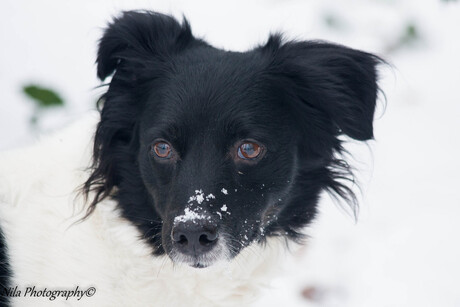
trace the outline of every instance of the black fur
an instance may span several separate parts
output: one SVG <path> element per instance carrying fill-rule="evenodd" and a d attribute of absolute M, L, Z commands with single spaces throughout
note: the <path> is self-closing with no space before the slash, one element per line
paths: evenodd
<path fill-rule="evenodd" d="M 95 192 L 89 213 L 103 198 L 110 197 L 117 201 L 125 217 L 136 225 L 158 254 L 171 251 L 170 235 L 174 217 L 181 214 L 195 190 L 202 189 L 206 195 L 212 193 L 217 199 L 203 203 L 200 210 L 208 211 L 219 228 L 235 242 L 230 247 L 234 256 L 251 241 L 264 241 L 267 236 L 282 236 L 296 240 L 302 238 L 301 231 L 315 216 L 320 191 L 329 191 L 355 205 L 354 195 L 345 183 L 353 178 L 349 166 L 343 159 L 342 134 L 361 141 L 373 139 L 373 119 L 378 90 L 376 69 L 381 60 L 374 55 L 331 43 L 316 41 L 283 41 L 280 35 L 272 35 L 266 44 L 244 53 L 233 52 L 217 49 L 194 37 L 186 20 L 181 24 L 171 17 L 151 12 L 126 12 L 111 23 L 100 42 L 97 62 L 99 78 L 103 80 L 114 72 L 107 92 L 101 99 L 101 120 L 96 130 L 92 173 L 84 187 L 86 193 Z M 237 143 L 247 139 L 259 141 L 267 150 L 258 163 L 246 163 L 235 156 Z M 165 162 L 153 157 L 149 147 L 159 139 L 166 140 L 174 147 L 177 158 Z M 219 219 L 215 211 L 225 203 L 230 212 Z M 221 193 L 222 187 L 229 191 L 228 195 Z"/>
<path fill-rule="evenodd" d="M 7 290 L 10 286 L 9 281 L 11 273 L 8 260 L 7 253 L 7 248 L 6 244 L 1 228 L 0 229 L 0 306 L 7 306 L 8 304 Z"/>

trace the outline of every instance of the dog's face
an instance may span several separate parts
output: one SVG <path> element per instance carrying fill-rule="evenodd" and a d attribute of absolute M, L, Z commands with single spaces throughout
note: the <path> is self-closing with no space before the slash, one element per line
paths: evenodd
<path fill-rule="evenodd" d="M 283 236 L 293 239 L 299 239 L 301 229 L 313 219 L 321 190 L 329 190 L 346 198 L 350 191 L 339 181 L 348 175 L 347 165 L 338 157 L 342 148 L 338 136 L 342 133 L 361 141 L 372 138 L 372 123 L 377 90 L 375 69 L 378 59 L 372 55 L 332 44 L 308 42 L 282 43 L 279 37 L 272 36 L 267 44 L 245 53 L 228 52 L 216 49 L 193 37 L 187 23 L 181 25 L 172 18 L 161 14 L 128 12 L 111 24 L 101 41 L 98 57 L 98 75 L 102 79 L 115 71 L 109 90 L 103 97 L 104 103 L 95 140 L 95 163 L 93 172 L 86 185 L 87 191 L 94 189 L 97 193 L 93 205 L 108 195 L 116 199 L 125 217 L 137 225 L 144 238 L 154 246 L 156 253 L 166 252 L 175 262 L 183 262 L 194 267 L 206 267 L 220 260 L 232 258 L 252 242 L 263 242 L 267 236 Z"/>
<path fill-rule="evenodd" d="M 164 75 L 148 96 L 140 120 L 140 137 L 139 164 L 144 183 L 154 201 L 155 208 L 163 221 L 162 242 L 167 252 L 175 259 L 181 259 L 192 265 L 208 265 L 218 258 L 233 256 L 252 241 L 260 239 L 268 225 L 275 220 L 292 185 L 296 168 L 300 136 L 291 113 L 276 96 L 269 84 L 260 75 L 264 64 L 253 54 L 240 54 L 209 50 L 193 54 L 180 56 L 173 61 L 175 70 Z"/>

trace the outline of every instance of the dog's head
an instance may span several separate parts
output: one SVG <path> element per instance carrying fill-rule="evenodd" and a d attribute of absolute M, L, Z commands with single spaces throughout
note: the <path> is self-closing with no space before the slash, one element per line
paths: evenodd
<path fill-rule="evenodd" d="M 180 24 L 172 17 L 152 12 L 126 12 L 109 26 L 100 42 L 97 62 L 99 79 L 113 75 L 108 91 L 102 98 L 101 118 L 95 138 L 93 171 L 85 186 L 86 192 L 95 191 L 95 197 L 91 209 L 106 196 L 116 199 L 124 216 L 138 226 L 144 239 L 153 245 L 156 253 L 167 253 L 174 261 L 183 262 L 195 267 L 209 266 L 219 259 L 231 259 L 252 242 L 263 242 L 267 236 L 283 236 L 298 240 L 302 228 L 314 218 L 320 191 L 331 191 L 345 198 L 353 198 L 352 192 L 340 181 L 350 175 L 347 164 L 339 157 L 342 151 L 340 134 L 362 141 L 373 138 L 373 118 L 377 94 L 376 67 L 380 60 L 373 55 L 330 43 L 305 41 L 285 42 L 277 35 L 271 36 L 266 44 L 244 53 L 220 50 L 193 36 L 187 21 Z"/>

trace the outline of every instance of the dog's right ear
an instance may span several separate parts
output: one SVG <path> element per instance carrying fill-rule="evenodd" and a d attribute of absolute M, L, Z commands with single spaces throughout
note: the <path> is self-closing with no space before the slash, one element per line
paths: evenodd
<path fill-rule="evenodd" d="M 121 17 L 116 18 L 109 25 L 99 43 L 99 48 L 97 58 L 97 74 L 100 79 L 103 80 L 114 72 L 122 62 L 134 62 L 134 64 L 143 65 L 148 60 L 167 57 L 184 49 L 194 44 L 205 44 L 200 40 L 198 40 L 193 37 L 189 24 L 184 17 L 182 25 L 173 17 L 158 13 L 146 11 L 142 12 L 133 11 L 123 12 Z"/>

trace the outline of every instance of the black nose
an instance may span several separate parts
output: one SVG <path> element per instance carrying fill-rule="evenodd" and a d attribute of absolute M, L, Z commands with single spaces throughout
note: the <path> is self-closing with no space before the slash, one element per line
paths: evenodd
<path fill-rule="evenodd" d="M 218 241 L 217 227 L 206 223 L 206 221 L 199 221 L 195 220 L 193 221 L 182 222 L 175 225 L 172 230 L 172 238 L 173 244 L 181 253 L 193 256 L 197 256 L 205 253 L 211 250 Z"/>

